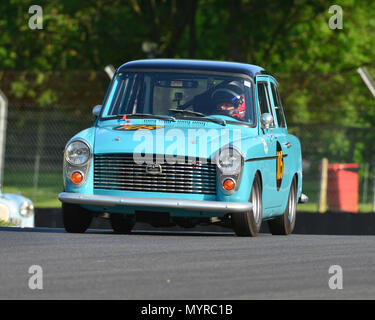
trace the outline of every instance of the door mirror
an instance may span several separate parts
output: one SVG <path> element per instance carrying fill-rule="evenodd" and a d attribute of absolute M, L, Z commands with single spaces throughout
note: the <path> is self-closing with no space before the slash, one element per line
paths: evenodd
<path fill-rule="evenodd" d="M 269 129 L 273 124 L 274 120 L 272 114 L 268 113 L 263 113 L 261 116 L 260 120 L 261 124 L 261 128 L 264 129 Z"/>
<path fill-rule="evenodd" d="M 98 117 L 101 111 L 102 107 L 102 105 L 97 105 L 93 108 L 92 112 L 94 116 Z"/>

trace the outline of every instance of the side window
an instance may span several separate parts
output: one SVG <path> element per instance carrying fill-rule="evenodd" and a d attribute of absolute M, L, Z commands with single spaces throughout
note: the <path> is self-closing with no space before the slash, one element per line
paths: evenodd
<path fill-rule="evenodd" d="M 271 83 L 271 88 L 273 100 L 275 104 L 275 107 L 277 120 L 279 127 L 284 128 L 286 127 L 286 123 L 282 105 L 281 102 L 280 96 L 277 88 L 275 84 L 273 83 Z"/>
<path fill-rule="evenodd" d="M 258 96 L 258 98 L 260 109 L 261 114 L 265 113 L 269 113 L 269 106 L 267 97 L 266 92 L 266 83 L 261 82 L 257 84 Z"/>
<path fill-rule="evenodd" d="M 272 109 L 270 107 L 270 99 L 268 91 L 268 86 L 267 82 L 258 82 L 257 86 L 258 94 L 258 98 L 260 109 L 261 114 L 266 113 L 270 113 L 273 115 Z"/>

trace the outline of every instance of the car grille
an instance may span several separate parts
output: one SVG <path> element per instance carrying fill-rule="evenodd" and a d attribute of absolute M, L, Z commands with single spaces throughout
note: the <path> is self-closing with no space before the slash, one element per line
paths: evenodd
<path fill-rule="evenodd" d="M 186 157 L 183 163 L 170 164 L 166 162 L 161 164 L 162 173 L 152 174 L 146 172 L 147 163 L 139 164 L 135 163 L 132 154 L 105 154 L 103 155 L 94 155 L 94 189 L 124 190 L 154 192 L 185 193 L 210 194 L 216 194 L 216 165 L 209 160 L 204 163 L 197 161 L 192 161 Z M 154 155 L 154 161 L 156 160 Z"/>

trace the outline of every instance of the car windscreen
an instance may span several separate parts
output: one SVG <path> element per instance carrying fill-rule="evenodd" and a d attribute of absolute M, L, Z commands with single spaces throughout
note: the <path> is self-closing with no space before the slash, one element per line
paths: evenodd
<path fill-rule="evenodd" d="M 190 117 L 219 116 L 227 120 L 235 120 L 254 124 L 253 91 L 253 84 L 250 80 L 239 77 L 192 73 L 156 72 L 124 72 L 118 74 L 113 81 L 105 103 L 101 119 L 134 114 L 139 115 L 172 116 L 176 118 L 189 116 Z"/>

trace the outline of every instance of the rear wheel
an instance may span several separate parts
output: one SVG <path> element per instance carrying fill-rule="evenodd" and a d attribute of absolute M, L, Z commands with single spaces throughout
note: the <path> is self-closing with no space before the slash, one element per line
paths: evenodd
<path fill-rule="evenodd" d="M 92 221 L 93 217 L 93 213 L 90 211 L 85 209 L 78 205 L 74 204 L 62 203 L 63 218 L 63 222 L 65 230 L 70 233 L 84 233 L 87 229 Z"/>
<path fill-rule="evenodd" d="M 238 213 L 232 214 L 232 222 L 233 228 L 237 236 L 249 236 L 253 237 L 257 236 L 261 226 L 262 220 L 262 191 L 260 178 L 258 174 L 254 177 L 254 180 L 249 200 L 252 204 L 252 210 L 245 212 Z"/>
<path fill-rule="evenodd" d="M 297 195 L 297 185 L 296 180 L 294 177 L 290 190 L 287 205 L 283 215 L 279 216 L 274 219 L 268 221 L 269 231 L 274 235 L 287 235 L 292 233 L 295 225 L 296 217 Z"/>
<path fill-rule="evenodd" d="M 111 214 L 110 217 L 110 222 L 113 229 L 116 233 L 125 234 L 126 234 L 130 233 L 135 224 L 135 221 L 133 217 L 125 214 Z"/>

